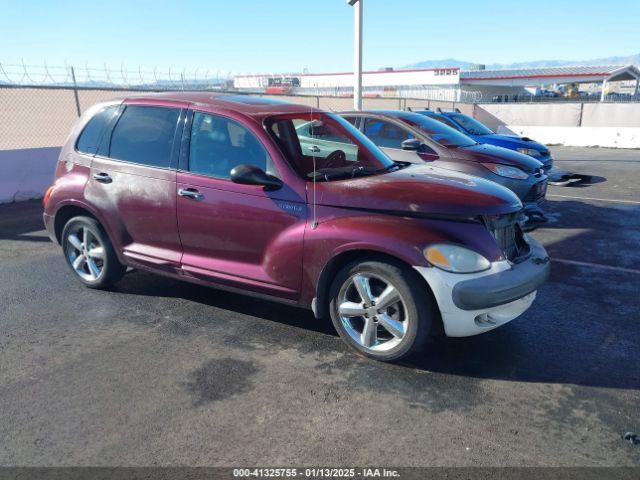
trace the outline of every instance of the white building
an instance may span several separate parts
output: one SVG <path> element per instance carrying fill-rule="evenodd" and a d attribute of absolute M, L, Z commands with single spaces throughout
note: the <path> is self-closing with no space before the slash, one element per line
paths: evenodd
<path fill-rule="evenodd" d="M 457 68 L 418 69 L 400 70 L 389 69 L 363 72 L 363 96 L 396 96 L 458 101 L 490 101 L 494 96 L 523 94 L 551 85 L 584 84 L 600 84 L 604 97 L 611 82 L 635 81 L 635 93 L 638 94 L 638 83 L 640 79 L 640 69 L 632 65 L 622 66 L 594 66 L 554 67 L 506 70 L 485 70 L 461 71 Z M 241 75 L 234 77 L 234 87 L 240 90 L 274 93 L 293 93 L 344 96 L 352 95 L 353 76 L 351 72 L 333 73 L 274 74 L 256 75 Z"/>
<path fill-rule="evenodd" d="M 384 70 L 363 72 L 362 84 L 364 96 L 412 96 L 416 94 L 415 90 L 438 90 L 454 98 L 459 87 L 459 68 L 443 68 L 439 69 Z M 275 93 L 286 93 L 290 92 L 325 95 L 348 96 L 352 95 L 353 73 L 349 72 L 331 73 L 276 74 L 268 75 L 241 75 L 234 77 L 234 87 L 241 90 L 254 91 L 265 91 Z"/>

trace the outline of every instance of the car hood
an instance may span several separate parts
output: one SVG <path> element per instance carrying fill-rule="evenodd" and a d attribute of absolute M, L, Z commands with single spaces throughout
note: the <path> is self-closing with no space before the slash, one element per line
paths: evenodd
<path fill-rule="evenodd" d="M 483 163 L 487 162 L 504 164 L 514 166 L 530 173 L 542 168 L 543 164 L 529 156 L 516 151 L 501 147 L 487 144 L 477 144 L 472 146 L 455 148 L 450 150 L 455 157 L 465 160 L 469 160 Z"/>
<path fill-rule="evenodd" d="M 522 206 L 517 196 L 510 190 L 496 183 L 462 173 L 426 165 L 411 165 L 395 172 L 324 182 L 316 182 L 316 198 L 318 204 L 327 206 L 430 216 L 451 216 L 468 217 L 480 215 L 494 215 L 510 213 L 520 210 Z M 308 198 L 313 199 L 312 184 L 308 184 L 309 191 Z"/>
<path fill-rule="evenodd" d="M 511 149 L 526 148 L 534 149 L 540 151 L 549 151 L 546 146 L 527 137 L 523 137 L 515 135 L 507 135 L 494 133 L 489 135 L 479 135 L 474 137 L 481 143 L 486 143 Z"/>

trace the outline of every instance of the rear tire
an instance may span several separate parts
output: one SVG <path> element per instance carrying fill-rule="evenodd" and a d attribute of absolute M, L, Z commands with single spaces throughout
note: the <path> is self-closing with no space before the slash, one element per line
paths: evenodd
<path fill-rule="evenodd" d="M 104 289 L 116 282 L 124 275 L 127 267 L 120 263 L 112 245 L 105 231 L 96 219 L 86 216 L 78 216 L 70 219 L 63 228 L 61 239 L 62 249 L 67 263 L 77 279 L 89 288 Z"/>
<path fill-rule="evenodd" d="M 437 310 L 431 295 L 411 268 L 398 262 L 365 261 L 350 263 L 341 270 L 333 281 L 330 291 L 330 312 L 332 321 L 341 338 L 364 356 L 381 361 L 396 361 L 418 352 L 425 344 L 433 325 L 437 320 Z"/>

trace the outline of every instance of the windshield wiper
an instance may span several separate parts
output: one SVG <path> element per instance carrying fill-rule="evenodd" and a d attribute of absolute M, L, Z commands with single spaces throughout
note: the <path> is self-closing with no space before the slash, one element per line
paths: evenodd
<path fill-rule="evenodd" d="M 369 173 L 361 166 L 357 166 L 353 167 L 339 167 L 318 169 L 307 174 L 307 177 L 316 180 L 323 180 L 327 181 L 333 179 L 348 177 L 354 178 L 355 176 Z"/>
<path fill-rule="evenodd" d="M 385 167 L 378 169 L 369 170 L 365 170 L 365 173 L 370 174 L 375 174 L 387 172 L 391 171 L 397 168 L 398 170 L 404 168 L 411 164 L 408 162 L 394 161 L 393 163 Z"/>
<path fill-rule="evenodd" d="M 380 169 L 367 169 L 363 166 L 345 167 L 326 168 L 313 171 L 307 174 L 307 177 L 312 179 L 315 177 L 316 181 L 321 180 L 327 181 L 329 180 L 347 177 L 354 178 L 358 176 L 374 175 L 391 171 L 396 168 L 399 169 L 404 168 L 411 164 L 408 162 L 404 162 L 394 161 L 392 164 Z"/>
<path fill-rule="evenodd" d="M 450 149 L 465 148 L 472 147 L 470 146 L 475 146 L 480 144 L 479 142 L 475 142 L 475 143 L 460 145 L 447 145 L 446 147 Z"/>

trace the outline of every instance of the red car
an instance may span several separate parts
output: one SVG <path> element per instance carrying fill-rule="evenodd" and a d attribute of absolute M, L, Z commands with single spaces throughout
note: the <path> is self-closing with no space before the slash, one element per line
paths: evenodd
<path fill-rule="evenodd" d="M 522 233 L 517 222 L 523 206 L 513 193 L 491 181 L 430 167 L 392 161 L 348 122 L 338 116 L 310 108 L 249 97 L 200 93 L 163 93 L 95 105 L 81 117 L 62 150 L 53 185 L 45 196 L 44 222 L 51 238 L 60 244 L 73 274 L 88 287 L 105 288 L 123 276 L 127 267 L 143 269 L 210 286 L 244 292 L 313 309 L 318 319 L 329 315 L 342 338 L 366 356 L 381 360 L 397 360 L 421 348 L 430 332 L 441 328 L 450 336 L 474 335 L 508 322 L 528 309 L 550 270 L 545 249 Z M 322 137 L 323 151 L 306 141 L 304 154 L 296 128 L 306 122 L 308 135 Z M 334 150 L 327 150 L 328 138 L 336 144 Z"/>

